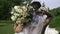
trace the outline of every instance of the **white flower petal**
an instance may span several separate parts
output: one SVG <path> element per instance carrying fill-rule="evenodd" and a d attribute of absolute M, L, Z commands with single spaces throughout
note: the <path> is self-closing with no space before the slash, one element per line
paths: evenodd
<path fill-rule="evenodd" d="M 14 13 L 15 16 L 19 16 L 19 14 L 18 13 Z"/>
<path fill-rule="evenodd" d="M 14 9 L 19 9 L 20 6 L 14 6 Z"/>
<path fill-rule="evenodd" d="M 18 16 L 11 16 L 12 21 L 15 21 L 17 17 Z"/>
<path fill-rule="evenodd" d="M 12 15 L 14 12 L 11 12 Z"/>

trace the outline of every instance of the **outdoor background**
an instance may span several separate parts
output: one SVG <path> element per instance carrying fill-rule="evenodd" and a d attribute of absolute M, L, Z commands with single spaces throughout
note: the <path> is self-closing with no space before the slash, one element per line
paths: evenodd
<path fill-rule="evenodd" d="M 13 29 L 13 22 L 10 17 L 11 17 L 11 14 L 10 13 L 12 8 L 16 5 L 22 5 L 22 0 L 0 0 L 0 34 L 14 34 Z M 51 10 L 49 10 L 53 17 L 51 21 L 50 20 L 50 24 L 49 24 L 51 28 L 56 28 L 56 30 L 60 31 L 60 7 L 56 7 L 58 8 L 55 8 Z M 32 0 L 27 0 L 29 2 Z"/>

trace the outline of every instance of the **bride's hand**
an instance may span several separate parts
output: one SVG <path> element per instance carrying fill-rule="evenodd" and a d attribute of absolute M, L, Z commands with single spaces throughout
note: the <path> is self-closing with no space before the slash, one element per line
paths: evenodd
<path fill-rule="evenodd" d="M 23 29 L 23 27 L 19 24 L 15 24 L 14 27 L 14 32 L 17 33 L 21 32 Z"/>

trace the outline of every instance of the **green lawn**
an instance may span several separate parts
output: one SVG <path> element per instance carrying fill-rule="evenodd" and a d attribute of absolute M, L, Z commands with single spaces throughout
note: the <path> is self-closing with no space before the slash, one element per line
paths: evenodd
<path fill-rule="evenodd" d="M 1 23 L 0 21 L 0 34 L 14 34 L 13 29 L 13 25 L 10 23 Z M 3 20 L 3 22 L 4 22 L 4 21 Z"/>

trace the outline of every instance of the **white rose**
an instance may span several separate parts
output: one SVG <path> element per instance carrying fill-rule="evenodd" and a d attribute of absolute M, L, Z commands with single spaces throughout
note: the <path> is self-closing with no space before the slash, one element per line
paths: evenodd
<path fill-rule="evenodd" d="M 15 16 L 19 16 L 19 14 L 18 13 L 14 13 Z"/>
<path fill-rule="evenodd" d="M 22 7 L 24 11 L 27 11 L 27 8 L 24 6 Z"/>
<path fill-rule="evenodd" d="M 22 8 L 26 8 L 24 5 Z"/>
<path fill-rule="evenodd" d="M 17 16 L 11 16 L 11 18 L 14 22 L 17 18 Z"/>
<path fill-rule="evenodd" d="M 18 13 L 22 13 L 24 11 L 22 9 L 18 9 L 17 11 Z"/>
<path fill-rule="evenodd" d="M 11 14 L 15 13 L 13 12 L 12 10 Z"/>
<path fill-rule="evenodd" d="M 21 7 L 19 6 L 14 6 L 14 9 L 19 9 Z"/>

